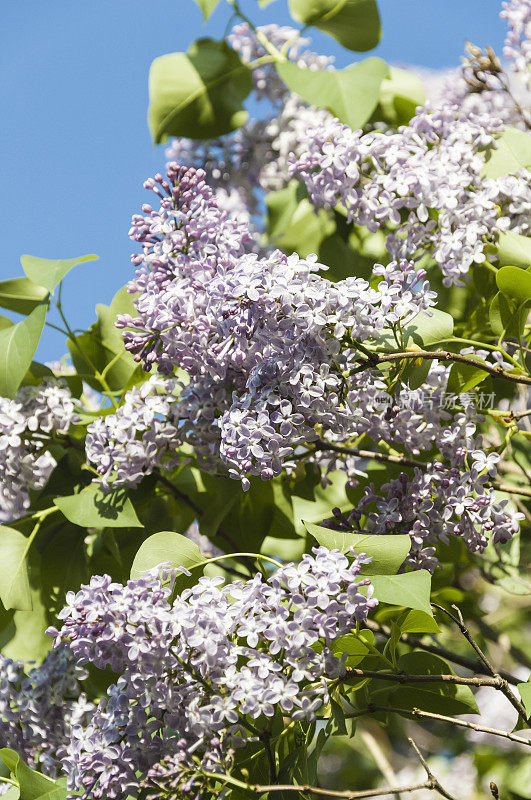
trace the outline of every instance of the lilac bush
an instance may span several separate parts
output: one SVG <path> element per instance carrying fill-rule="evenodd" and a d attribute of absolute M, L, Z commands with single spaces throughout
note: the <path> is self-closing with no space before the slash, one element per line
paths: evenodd
<path fill-rule="evenodd" d="M 525 762 L 531 708 L 527 611 L 530 507 L 530 288 L 529 0 L 503 2 L 501 17 L 509 24 L 503 60 L 491 49 L 468 43 L 461 69 L 437 78 L 437 91 L 421 85 L 422 72 L 397 68 L 371 55 L 344 68 L 311 49 L 307 28 L 332 36 L 348 51 L 369 52 L 381 37 L 376 0 L 289 0 L 294 26 L 255 25 L 235 0 L 228 0 L 225 39 L 202 38 L 186 52 L 157 57 L 151 69 L 148 120 L 154 143 L 166 145 L 167 168 L 143 183 L 152 196 L 131 219 L 133 276 L 85 330 L 78 330 L 63 303 L 62 285 L 70 269 L 93 256 L 62 260 L 21 257 L 25 277 L 0 282 L 0 305 L 23 320 L 0 319 L 0 522 L 0 577 L 0 792 L 24 799 L 240 800 L 244 797 L 437 794 L 458 800 L 466 786 L 472 800 L 524 800 L 530 783 Z M 45 324 L 64 334 L 69 353 L 49 371 L 33 359 Z M 444 752 L 460 770 L 477 742 L 482 745 L 470 778 L 449 791 L 438 757 L 424 761 L 422 750 Z M 501 720 L 484 714 L 484 693 L 492 695 Z M 207 20 L 217 2 L 196 0 Z M 409 754 L 420 756 L 421 775 L 411 766 Z"/>

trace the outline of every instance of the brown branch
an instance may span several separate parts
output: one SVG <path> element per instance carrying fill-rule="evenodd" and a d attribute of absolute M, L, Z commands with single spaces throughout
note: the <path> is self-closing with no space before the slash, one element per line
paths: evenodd
<path fill-rule="evenodd" d="M 442 606 L 435 604 L 431 604 L 436 608 L 440 610 L 448 616 L 457 626 L 463 635 L 475 651 L 496 682 L 497 686 L 517 711 L 520 717 L 526 722 L 528 721 L 527 713 L 525 708 L 518 698 L 513 694 L 507 681 L 500 676 L 496 671 L 477 643 L 476 643 L 465 624 L 460 611 L 454 604 L 453 608 L 457 611 L 457 617 Z"/>
<path fill-rule="evenodd" d="M 377 353 L 378 357 L 378 363 L 407 359 L 423 359 L 445 361 L 452 361 L 473 366 L 494 376 L 515 383 L 531 385 L 531 377 L 524 375 L 516 375 L 507 371 L 500 367 L 492 366 L 465 355 L 440 350 L 432 351 L 416 350 L 412 351 L 385 353 Z"/>
<path fill-rule="evenodd" d="M 475 673 L 485 674 L 485 668 L 482 662 L 457 654 L 441 645 L 435 645 L 424 643 L 420 640 L 404 632 L 400 638 L 400 641 L 406 644 L 440 656 Z M 373 620 L 367 619 L 364 624 L 370 629 L 375 632 L 380 632 L 389 637 L 391 633 L 390 629 L 385 626 L 378 623 Z M 521 682 L 521 678 L 518 678 L 507 671 L 499 670 L 499 674 L 511 684 L 516 685 Z"/>
<path fill-rule="evenodd" d="M 435 789 L 436 787 L 430 779 L 428 779 L 422 783 L 413 784 L 406 786 L 372 790 L 348 791 L 350 790 L 338 791 L 305 785 L 282 784 L 266 785 L 249 785 L 249 789 L 259 794 L 264 793 L 269 793 L 281 791 L 296 791 L 300 793 L 307 792 L 318 796 L 342 798 L 345 800 L 355 800 L 358 798 L 366 798 L 379 797 L 391 794 L 410 792 L 422 789 Z"/>
<path fill-rule="evenodd" d="M 408 737 L 408 740 L 415 751 L 419 759 L 427 774 L 428 779 L 431 783 L 432 787 L 447 800 L 457 800 L 445 790 L 431 771 L 427 763 L 423 757 L 418 747 L 412 738 Z"/>
<path fill-rule="evenodd" d="M 380 712 L 395 713 L 402 715 L 411 715 L 415 717 L 434 720 L 449 723 L 478 732 L 489 734 L 505 738 L 511 741 L 531 747 L 531 740 L 520 737 L 510 732 L 485 726 L 448 716 L 425 711 L 415 707 L 411 709 L 403 709 L 398 707 L 377 705 L 372 703 L 367 706 L 368 713 Z M 348 718 L 348 713 L 344 716 Z"/>
<path fill-rule="evenodd" d="M 493 482 L 487 485 L 489 485 L 496 490 L 505 492 L 511 494 L 519 495 L 531 498 L 531 489 L 526 488 L 522 487 L 518 487 L 511 484 L 506 484 L 502 483 L 498 484 Z"/>
<path fill-rule="evenodd" d="M 356 448 L 351 448 L 339 445 L 326 441 L 319 440 L 314 443 L 316 450 L 329 450 L 343 454 L 358 456 L 362 458 L 372 459 L 378 461 L 400 464 L 406 466 L 426 468 L 427 463 L 408 458 L 400 454 L 395 455 Z"/>
<path fill-rule="evenodd" d="M 429 466 L 429 462 L 424 462 L 414 459 L 409 458 L 401 454 L 390 454 L 353 447 L 342 446 L 328 441 L 319 440 L 314 443 L 315 449 L 324 451 L 328 450 L 342 454 L 351 455 L 383 462 L 399 464 L 408 467 L 417 467 L 425 470 Z M 524 496 L 531 498 L 531 490 L 523 487 L 519 487 L 509 484 L 491 482 L 484 485 L 506 493 Z"/>
<path fill-rule="evenodd" d="M 508 651 L 513 659 L 529 669 L 531 669 L 531 660 L 525 652 L 512 643 L 509 643 Z M 500 636 L 498 632 L 482 619 L 478 618 L 475 622 L 480 631 L 484 637 L 498 643 Z M 522 682 L 520 678 L 518 683 Z M 507 676 L 501 676 L 507 678 Z M 502 674 L 501 671 L 498 673 Z"/>
<path fill-rule="evenodd" d="M 346 670 L 347 677 L 364 678 L 364 677 L 397 682 L 401 684 L 410 683 L 447 683 L 457 685 L 464 685 L 480 687 L 483 686 L 488 686 L 501 689 L 501 685 L 503 680 L 499 675 L 496 677 L 464 677 L 452 674 L 428 675 L 417 675 L 400 672 L 394 673 L 390 672 L 366 670 L 351 667 L 347 667 Z"/>

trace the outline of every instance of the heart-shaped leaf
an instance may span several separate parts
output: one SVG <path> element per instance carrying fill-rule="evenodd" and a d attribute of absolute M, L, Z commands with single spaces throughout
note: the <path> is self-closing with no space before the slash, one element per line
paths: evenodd
<path fill-rule="evenodd" d="M 317 107 L 327 109 L 342 122 L 350 126 L 353 130 L 361 128 L 368 121 L 379 102 L 381 84 L 383 80 L 389 76 L 389 67 L 381 58 L 371 57 L 341 70 L 312 70 L 300 67 L 294 63 L 286 61 L 276 65 L 277 71 L 290 90 L 294 92 L 307 102 Z"/>

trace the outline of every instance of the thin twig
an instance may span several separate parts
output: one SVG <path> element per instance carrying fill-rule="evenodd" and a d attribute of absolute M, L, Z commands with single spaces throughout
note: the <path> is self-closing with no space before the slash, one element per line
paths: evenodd
<path fill-rule="evenodd" d="M 475 367 L 487 373 L 511 382 L 522 384 L 531 385 L 531 377 L 524 375 L 516 375 L 506 371 L 499 367 L 489 365 L 484 362 L 475 359 L 464 355 L 441 350 L 433 351 L 415 350 L 411 351 L 384 353 L 378 353 L 378 362 L 386 362 L 407 359 L 421 359 L 447 361 L 452 361 L 467 364 Z"/>
<path fill-rule="evenodd" d="M 442 606 L 435 604 L 431 604 L 436 608 L 444 612 L 457 626 L 463 635 L 475 651 L 496 682 L 498 687 L 517 711 L 524 721 L 528 720 L 526 709 L 517 697 L 513 693 L 507 681 L 500 676 L 496 671 L 477 643 L 476 643 L 465 624 L 460 611 L 455 605 L 451 606 L 457 611 L 457 617 Z"/>
<path fill-rule="evenodd" d="M 509 653 L 513 659 L 529 669 L 531 669 L 531 660 L 525 652 L 512 643 L 510 643 L 508 650 Z M 482 619 L 478 618 L 476 624 L 483 636 L 488 639 L 495 642 L 499 642 L 500 635 L 498 632 Z M 501 676 L 507 679 L 507 676 Z M 522 682 L 520 679 L 518 682 Z"/>
<path fill-rule="evenodd" d="M 419 759 L 427 774 L 428 780 L 431 782 L 432 788 L 448 800 L 456 800 L 456 798 L 448 793 L 441 785 L 430 769 L 426 761 L 423 757 L 418 747 L 412 738 L 408 737 L 408 740 L 415 751 Z"/>
<path fill-rule="evenodd" d="M 377 712 L 396 713 L 402 715 L 411 715 L 418 718 L 422 718 L 445 722 L 461 727 L 488 734 L 505 738 L 511 741 L 531 747 L 531 740 L 518 736 L 511 732 L 507 732 L 501 729 L 496 729 L 448 716 L 422 710 L 416 707 L 410 709 L 406 709 L 390 706 L 384 706 L 370 703 L 367 707 L 367 712 L 372 713 Z M 348 718 L 348 713 L 344 716 Z"/>
<path fill-rule="evenodd" d="M 405 466 L 427 468 L 427 463 L 408 458 L 400 454 L 394 455 L 351 447 L 342 446 L 326 441 L 319 440 L 313 444 L 317 450 L 329 450 L 343 454 L 357 456 L 378 461 L 401 464 Z"/>
<path fill-rule="evenodd" d="M 319 440 L 314 443 L 315 450 L 328 450 L 342 454 L 351 455 L 383 462 L 399 464 L 408 467 L 417 467 L 425 470 L 429 466 L 429 462 L 423 462 L 419 460 L 409 458 L 401 454 L 391 454 L 340 445 L 327 441 Z M 531 489 L 520 487 L 510 484 L 491 482 L 484 485 L 504 492 L 529 497 L 531 497 Z"/>
<path fill-rule="evenodd" d="M 393 681 L 401 684 L 412 683 L 447 683 L 457 685 L 464 685 L 480 687 L 483 686 L 489 686 L 495 688 L 501 688 L 501 682 L 504 680 L 499 675 L 496 677 L 464 677 L 452 674 L 428 675 L 421 675 L 409 674 L 401 672 L 394 673 L 390 672 L 366 670 L 351 667 L 347 667 L 346 670 L 347 677 L 364 678 L 373 678 L 379 680 Z"/>
<path fill-rule="evenodd" d="M 404 632 L 400 638 L 400 641 L 406 644 L 440 656 L 475 673 L 483 673 L 486 668 L 481 661 L 472 659 L 455 653 L 446 648 L 441 645 L 434 645 L 426 643 Z M 387 636 L 391 636 L 391 630 L 385 626 L 378 623 L 373 620 L 367 619 L 364 625 L 375 632 L 380 632 Z M 521 679 L 504 670 L 499 670 L 499 674 L 510 683 L 516 685 L 521 682 Z"/>
<path fill-rule="evenodd" d="M 355 791 L 326 789 L 305 784 L 276 784 L 266 785 L 248 784 L 225 774 L 209 773 L 203 773 L 204 777 L 223 783 L 229 784 L 257 794 L 292 791 L 300 793 L 309 793 L 319 796 L 335 798 L 343 798 L 343 800 L 355 800 L 363 798 L 381 797 L 397 791 L 402 793 L 425 789 L 436 789 L 434 782 L 430 779 L 420 783 L 394 788 L 359 790 Z"/>
<path fill-rule="evenodd" d="M 383 776 L 392 787 L 398 787 L 398 782 L 397 777 L 386 755 L 380 746 L 374 735 L 365 729 L 361 729 L 360 734 L 362 739 Z M 401 800 L 401 795 L 396 789 L 393 793 L 396 800 Z"/>

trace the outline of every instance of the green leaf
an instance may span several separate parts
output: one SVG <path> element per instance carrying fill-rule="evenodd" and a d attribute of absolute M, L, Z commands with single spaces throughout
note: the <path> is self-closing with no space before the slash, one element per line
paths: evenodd
<path fill-rule="evenodd" d="M 415 610 L 411 610 L 406 614 L 404 619 L 399 624 L 401 633 L 439 633 L 440 629 L 433 616 L 423 611 Z"/>
<path fill-rule="evenodd" d="M 370 649 L 368 645 L 374 645 L 374 633 L 367 629 L 362 629 L 358 635 L 348 634 L 337 639 L 331 644 L 331 652 L 340 658 L 343 654 L 347 654 L 346 665 L 350 667 L 355 667 L 370 653 Z"/>
<path fill-rule="evenodd" d="M 67 790 L 64 781 L 55 781 L 29 768 L 27 765 L 15 751 L 7 748 L 2 748 L 0 751 L 0 757 L 10 770 L 20 785 L 20 800 L 66 800 L 67 794 Z"/>
<path fill-rule="evenodd" d="M 97 255 L 90 254 L 71 259 L 55 260 L 45 259 L 28 255 L 21 256 L 21 263 L 24 271 L 28 278 L 36 284 L 44 287 L 52 292 L 60 282 L 73 267 L 80 263 L 93 260 L 98 259 Z"/>
<path fill-rule="evenodd" d="M 31 364 L 43 329 L 48 307 L 48 303 L 43 301 L 23 320 L 19 323 L 6 328 L 0 331 L 0 396 L 7 397 L 14 396 Z"/>
<path fill-rule="evenodd" d="M 32 312 L 41 302 L 47 298 L 48 292 L 43 286 L 36 285 L 30 279 L 23 277 L 0 281 L 0 306 L 9 310 L 26 315 Z"/>
<path fill-rule="evenodd" d="M 29 540 L 20 532 L 7 526 L 0 526 L 0 598 L 5 608 L 9 609 L 32 610 L 32 604 L 26 556 L 27 558 Z"/>
<path fill-rule="evenodd" d="M 122 287 L 113 298 L 110 305 L 98 304 L 96 308 L 98 319 L 89 330 L 77 337 L 78 345 L 69 340 L 67 344 L 75 367 L 78 373 L 89 376 L 95 374 L 91 364 L 101 373 L 111 361 L 115 360 L 113 366 L 106 372 L 106 381 L 112 390 L 120 390 L 132 380 L 136 374 L 141 375 L 142 371 L 129 353 L 125 351 L 121 333 L 115 326 L 117 314 L 136 313 L 132 298 L 126 287 Z M 86 381 L 95 389 L 101 391 L 101 385 L 96 378 L 87 377 Z"/>
<path fill-rule="evenodd" d="M 77 591 L 83 583 L 88 581 L 89 575 L 87 566 L 83 532 L 78 527 L 74 527 L 66 523 L 59 526 L 54 534 L 48 538 L 41 554 L 41 588 L 46 597 L 50 611 L 55 615 L 64 607 L 64 599 L 68 590 Z"/>
<path fill-rule="evenodd" d="M 293 517 L 295 529 L 298 535 L 304 535 L 304 529 L 307 522 L 318 523 L 330 514 L 330 509 L 337 506 L 342 512 L 353 507 L 346 493 L 347 475 L 342 471 L 335 471 L 326 475 L 331 484 L 324 487 L 319 483 L 314 486 L 310 496 L 301 496 L 297 494 L 292 494 Z"/>
<path fill-rule="evenodd" d="M 451 394 L 461 394 L 469 391 L 481 383 L 489 377 L 486 371 L 472 365 L 459 363 L 455 363 L 451 368 L 446 391 Z M 476 357 L 473 357 L 478 361 L 483 360 Z"/>
<path fill-rule="evenodd" d="M 371 563 L 363 566 L 363 575 L 391 575 L 397 572 L 404 561 L 411 548 L 411 540 L 409 535 L 382 535 L 360 534 L 334 531 L 305 521 L 305 526 L 309 533 L 322 545 L 330 549 L 336 548 L 347 554 L 352 546 L 356 554 L 364 553 L 374 559 Z"/>
<path fill-rule="evenodd" d="M 492 330 L 496 335 L 504 337 L 506 335 L 518 337 L 522 333 L 527 315 L 526 308 L 519 309 L 517 302 L 509 298 L 501 291 L 496 294 L 491 303 L 489 309 L 489 319 Z"/>
<path fill-rule="evenodd" d="M 421 80 L 411 72 L 390 65 L 389 69 L 390 75 L 382 81 L 380 96 L 380 104 L 382 112 L 387 120 L 395 126 L 408 123 L 415 114 L 416 108 L 425 104 L 426 98 L 424 86 Z"/>
<path fill-rule="evenodd" d="M 330 717 L 327 726 L 327 732 L 331 735 L 339 735 L 337 736 L 347 735 L 347 731 L 344 712 L 342 706 L 331 698 L 330 703 Z"/>
<path fill-rule="evenodd" d="M 0 633 L 0 648 L 3 655 L 17 661 L 31 662 L 35 665 L 41 664 L 52 645 L 52 639 L 45 634 L 46 629 L 50 624 L 48 607 L 42 592 L 42 576 L 40 555 L 35 547 L 31 547 L 26 560 L 30 587 L 32 610 L 17 610 L 8 612 L 9 618 L 6 625 Z"/>
<path fill-rule="evenodd" d="M 0 315 L 0 330 L 10 327 L 14 324 L 11 319 L 2 315 L 1 317 Z"/>
<path fill-rule="evenodd" d="M 201 9 L 203 15 L 204 21 L 207 21 L 219 3 L 219 0 L 195 0 Z"/>
<path fill-rule="evenodd" d="M 497 147 L 488 149 L 485 163 L 482 168 L 480 173 L 483 177 L 496 178 L 511 173 L 515 173 L 523 169 L 531 169 L 531 134 L 507 126 L 496 142 Z"/>
<path fill-rule="evenodd" d="M 131 502 L 124 490 L 115 490 L 106 494 L 95 484 L 91 484 L 78 493 L 70 496 L 55 498 L 54 503 L 69 521 L 79 526 L 88 528 L 93 527 L 97 528 L 114 527 L 143 527 L 138 518 Z"/>
<path fill-rule="evenodd" d="M 404 329 L 404 333 L 407 337 L 407 344 L 413 343 L 426 347 L 434 344 L 442 340 L 448 339 L 453 336 L 454 322 L 452 316 L 445 312 L 438 309 L 432 309 L 432 313 L 428 314 L 424 312 L 419 313 Z"/>
<path fill-rule="evenodd" d="M 513 266 L 504 266 L 497 271 L 496 278 L 496 282 L 499 289 L 507 296 L 516 300 L 520 305 L 531 300 L 531 273 L 519 267 Z"/>
<path fill-rule="evenodd" d="M 498 251 L 499 262 L 501 266 L 506 266 L 511 265 L 521 267 L 525 269 L 531 266 L 531 238 L 510 232 L 500 234 L 499 238 Z"/>
<path fill-rule="evenodd" d="M 379 101 L 381 84 L 384 78 L 389 77 L 389 67 L 383 60 L 376 57 L 370 57 L 358 63 L 341 70 L 313 70 L 302 68 L 291 62 L 277 63 L 276 67 L 279 74 L 290 90 L 294 92 L 307 102 L 315 106 L 327 109 L 354 130 L 361 128 L 369 120 Z"/>
<path fill-rule="evenodd" d="M 379 42 L 381 35 L 381 27 L 377 4 L 375 0 L 289 0 L 290 13 L 295 20 L 306 25 L 310 25 L 328 33 L 348 49 L 356 51 L 366 51 L 375 47 Z"/>
<path fill-rule="evenodd" d="M 267 231 L 271 241 L 276 246 L 289 253 L 296 252 L 304 259 L 311 253 L 317 253 L 321 244 L 325 238 L 332 234 L 335 229 L 335 225 L 328 212 L 322 209 L 317 210 L 309 201 L 303 187 L 294 179 L 285 188 L 267 195 L 266 200 L 268 211 Z"/>
<path fill-rule="evenodd" d="M 444 683 L 421 684 L 415 683 L 402 685 L 391 693 L 392 704 L 404 709 L 416 707 L 436 713 L 451 714 L 478 713 L 478 708 L 470 687 L 464 685 Z M 416 651 L 403 654 L 398 661 L 398 669 L 406 674 L 417 675 L 432 675 L 455 674 L 448 663 L 441 658 L 433 654 Z"/>
<path fill-rule="evenodd" d="M 154 534 L 145 540 L 137 552 L 131 570 L 131 578 L 138 578 L 140 573 L 166 562 L 170 562 L 172 566 L 181 566 L 190 569 L 205 564 L 205 559 L 196 543 L 189 538 L 178 533 L 163 531 Z"/>
<path fill-rule="evenodd" d="M 168 136 L 180 136 L 198 139 L 215 138 L 238 128 L 246 122 L 248 114 L 241 105 L 252 89 L 252 78 L 250 69 L 241 61 L 237 53 L 225 42 L 205 38 L 193 43 L 187 52 L 167 54 L 154 60 L 151 66 L 149 78 L 150 104 L 148 114 L 148 121 L 153 140 L 157 144 L 167 140 Z"/>
<path fill-rule="evenodd" d="M 519 683 L 517 686 L 522 702 L 526 710 L 528 717 L 531 717 L 531 682 L 527 681 L 529 682 L 523 683 Z"/>
<path fill-rule="evenodd" d="M 430 603 L 431 574 L 424 569 L 412 572 L 395 575 L 374 575 L 371 579 L 375 595 L 379 601 L 408 608 L 419 610 L 432 615 Z"/>

